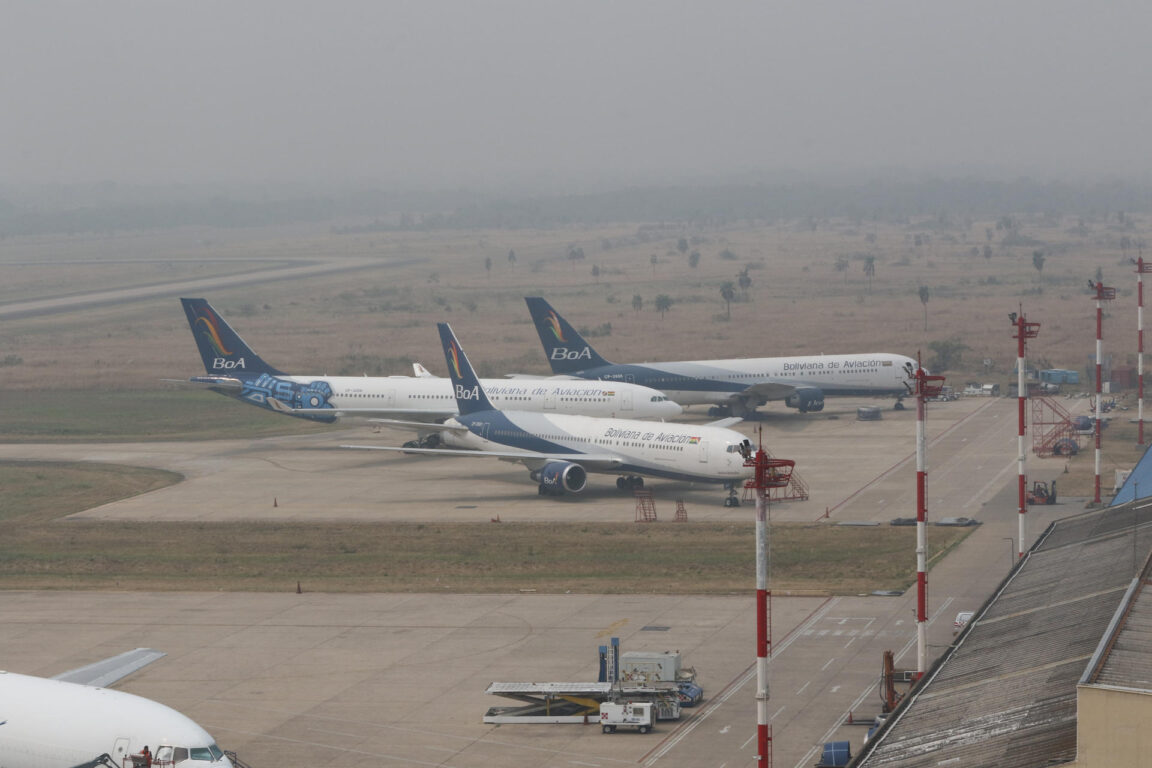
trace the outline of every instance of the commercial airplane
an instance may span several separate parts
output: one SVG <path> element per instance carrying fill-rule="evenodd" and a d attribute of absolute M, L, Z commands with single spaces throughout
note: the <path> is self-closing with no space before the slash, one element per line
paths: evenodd
<path fill-rule="evenodd" d="M 7 768 L 83 768 L 87 766 L 132 766 L 131 756 L 148 747 L 155 764 L 188 768 L 232 768 L 233 763 L 204 729 L 182 714 L 153 700 L 103 687 L 165 655 L 150 649 L 137 649 L 52 678 L 45 678 L 0 671 L 0 766 Z"/>
<path fill-rule="evenodd" d="M 329 423 L 344 417 L 398 417 L 434 422 L 457 415 L 450 379 L 433 377 L 420 365 L 418 376 L 358 377 L 310 375 L 288 375 L 271 366 L 254 353 L 205 299 L 181 298 L 183 306 L 208 375 L 190 378 L 192 382 L 257 406 L 298 417 Z M 490 396 L 499 407 L 513 407 L 520 410 L 603 416 L 625 415 L 637 418 L 672 418 L 682 413 L 682 408 L 657 390 L 629 383 L 607 384 L 553 379 L 511 380 L 485 380 Z"/>
<path fill-rule="evenodd" d="M 642 487 L 644 476 L 727 485 L 730 492 L 724 506 L 739 506 L 733 485 L 749 477 L 752 469 L 744 464 L 752 449 L 750 441 L 738 432 L 719 425 L 692 425 L 496 409 L 448 325 L 440 322 L 438 326 L 460 415 L 437 426 L 445 448 L 421 448 L 348 445 L 342 447 L 454 456 L 488 457 L 521 462 L 528 468 L 540 495 L 578 494 L 585 488 L 588 472 L 618 474 L 617 488 Z M 426 432 L 429 424 L 381 420 L 383 425 Z"/>
<path fill-rule="evenodd" d="M 900 398 L 909 394 L 910 374 L 916 367 L 916 361 L 903 355 L 879 353 L 685 361 L 658 363 L 613 364 L 601 357 L 579 333 L 541 297 L 526 297 L 526 301 L 554 374 L 584 379 L 641 384 L 658 389 L 683 406 L 710 404 L 709 416 L 747 416 L 766 401 L 779 400 L 803 413 L 823 410 L 825 396 L 896 396 L 898 409 L 903 407 Z"/>

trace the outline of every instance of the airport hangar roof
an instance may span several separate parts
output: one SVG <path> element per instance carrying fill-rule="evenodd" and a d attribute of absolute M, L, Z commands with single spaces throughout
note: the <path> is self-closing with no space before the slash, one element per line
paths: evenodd
<path fill-rule="evenodd" d="M 1120 685 L 1129 688 L 1152 688 L 1152 596 L 1139 589 L 1151 579 L 1149 554 L 1152 549 L 1152 501 L 1136 501 L 1129 504 L 1081 513 L 1052 524 L 927 674 L 924 682 L 900 704 L 881 731 L 863 748 L 852 765 L 911 768 L 943 765 L 1039 767 L 1075 760 L 1077 683 Z"/>

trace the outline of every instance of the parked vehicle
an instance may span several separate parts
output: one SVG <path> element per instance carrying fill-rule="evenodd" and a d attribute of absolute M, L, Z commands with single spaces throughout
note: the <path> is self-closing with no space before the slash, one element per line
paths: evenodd
<path fill-rule="evenodd" d="M 604 702 L 600 704 L 600 720 L 603 734 L 614 733 L 619 726 L 634 727 L 641 733 L 646 733 L 652 729 L 654 723 L 653 706 L 651 702 L 622 702 L 618 703 Z"/>

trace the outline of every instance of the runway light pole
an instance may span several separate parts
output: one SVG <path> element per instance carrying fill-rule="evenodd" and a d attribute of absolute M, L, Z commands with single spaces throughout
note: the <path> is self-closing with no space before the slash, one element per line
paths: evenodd
<path fill-rule="evenodd" d="M 753 477 L 745 483 L 745 488 L 755 490 L 756 502 L 756 613 L 757 635 L 756 645 L 757 659 L 757 717 L 758 765 L 764 768 L 771 766 L 771 733 L 768 721 L 769 688 L 768 677 L 768 661 L 771 651 L 770 618 L 770 592 L 768 588 L 769 554 L 768 498 L 770 488 L 786 487 L 790 481 L 795 461 L 770 458 L 763 448 L 761 432 L 759 448 L 754 455 L 746 454 L 745 466 L 754 468 Z"/>
<path fill-rule="evenodd" d="M 1141 255 L 1135 262 L 1138 286 L 1138 309 L 1137 313 L 1138 347 L 1138 445 L 1144 445 L 1144 421 L 1143 417 L 1144 395 L 1144 369 L 1143 352 L 1144 348 L 1143 327 L 1143 274 L 1152 272 L 1152 264 L 1145 263 Z"/>
<path fill-rule="evenodd" d="M 925 674 L 927 669 L 927 648 L 926 629 L 927 625 L 926 528 L 926 401 L 940 394 L 945 376 L 929 376 L 920 363 L 918 355 L 916 370 L 908 372 L 913 380 L 917 407 L 916 437 L 917 491 L 917 543 L 916 547 L 917 567 L 917 681 Z"/>
<path fill-rule="evenodd" d="M 1025 432 L 1026 428 L 1025 419 L 1027 392 L 1025 377 L 1025 341 L 1038 335 L 1040 324 L 1027 322 L 1021 306 L 1021 312 L 1009 314 L 1014 329 L 1015 337 L 1018 341 L 1018 356 L 1017 361 L 1018 383 L 1018 532 L 1019 550 L 1017 557 L 1022 557 L 1026 533 L 1027 491 L 1027 482 L 1025 469 L 1026 451 Z"/>
<path fill-rule="evenodd" d="M 1103 302 L 1114 300 L 1116 296 L 1116 288 L 1103 286 L 1102 281 L 1090 281 L 1089 285 L 1095 291 L 1096 311 L 1096 359 L 1095 364 L 1096 386 L 1095 419 L 1095 461 L 1094 504 L 1099 505 L 1101 501 L 1101 491 L 1102 431 L 1101 427 L 1102 413 L 1102 328 Z"/>

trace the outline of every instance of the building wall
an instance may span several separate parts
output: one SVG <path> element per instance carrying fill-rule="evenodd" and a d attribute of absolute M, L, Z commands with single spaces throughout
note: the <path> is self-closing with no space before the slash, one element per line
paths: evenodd
<path fill-rule="evenodd" d="M 1149 765 L 1152 757 L 1152 691 L 1110 688 L 1103 686 L 1080 685 L 1077 689 L 1077 760 L 1072 765 L 1078 768 L 1113 768 L 1117 766 Z"/>

